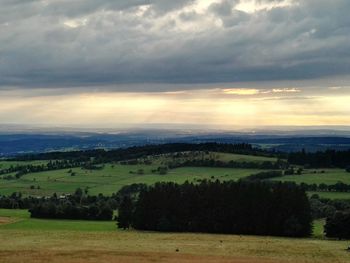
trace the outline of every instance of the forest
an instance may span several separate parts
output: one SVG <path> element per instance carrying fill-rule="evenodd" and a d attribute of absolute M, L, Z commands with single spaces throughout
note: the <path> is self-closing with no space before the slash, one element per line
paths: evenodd
<path fill-rule="evenodd" d="M 271 184 L 260 182 L 214 182 L 204 181 L 199 184 L 186 183 L 181 185 L 170 183 L 158 183 L 140 192 L 138 199 L 134 202 L 128 197 L 124 198 L 119 208 L 118 225 L 121 229 L 132 227 L 139 230 L 146 230 L 176 232 L 201 232 L 235 234 L 284 236 L 302 237 L 310 235 L 312 223 L 311 210 L 306 193 L 296 185 L 283 183 Z"/>

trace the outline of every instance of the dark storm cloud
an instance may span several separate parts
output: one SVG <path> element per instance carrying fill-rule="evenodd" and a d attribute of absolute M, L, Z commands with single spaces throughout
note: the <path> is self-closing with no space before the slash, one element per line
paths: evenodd
<path fill-rule="evenodd" d="M 216 1 L 204 8 L 191 0 L 172 1 L 158 0 L 83 0 L 71 1 L 65 0 L 33 1 L 0 0 L 0 86 L 35 87 L 109 86 L 116 87 L 120 84 L 135 83 L 212 83 L 219 82 L 272 81 L 307 80 L 350 74 L 350 17 L 347 12 L 350 8 L 350 1 L 346 0 L 295 0 L 291 5 L 271 7 L 250 13 L 237 9 L 237 5 L 244 0 L 230 0 Z M 282 0 L 258 0 L 256 4 L 279 4 L 287 2 Z"/>

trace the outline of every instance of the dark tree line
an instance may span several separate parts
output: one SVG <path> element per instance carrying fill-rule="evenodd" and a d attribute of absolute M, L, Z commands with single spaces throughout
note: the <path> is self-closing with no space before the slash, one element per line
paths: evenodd
<path fill-rule="evenodd" d="M 83 190 L 79 188 L 71 195 L 60 195 L 54 194 L 50 197 L 25 197 L 20 193 L 14 193 L 8 196 L 4 196 L 0 195 L 0 208 L 11 209 L 29 209 L 32 217 L 45 218 L 83 219 L 96 220 L 111 220 L 111 211 L 116 210 L 119 206 L 124 197 L 127 197 L 136 200 L 140 192 L 148 187 L 144 184 L 132 184 L 123 187 L 116 193 L 115 193 L 110 196 L 105 196 L 101 194 L 94 196 L 88 195 L 88 189 Z"/>
<path fill-rule="evenodd" d="M 8 168 L 2 169 L 0 169 L 0 175 L 8 174 L 11 173 L 15 173 L 15 177 L 9 176 L 3 178 L 6 179 L 17 179 L 28 173 L 34 173 L 54 170 L 71 168 L 83 166 L 86 164 L 84 163 L 73 160 L 55 160 L 53 161 L 49 161 L 47 164 L 35 165 L 30 164 L 26 165 L 17 165 L 13 166 L 13 165 Z"/>
<path fill-rule="evenodd" d="M 298 237 L 310 235 L 312 219 L 309 201 L 304 191 L 294 184 L 281 183 L 247 182 L 242 181 L 238 182 L 214 182 L 204 181 L 199 184 L 186 183 L 182 185 L 171 183 L 158 183 L 140 192 L 137 202 L 132 202 L 132 198 L 124 197 L 119 209 L 119 228 L 126 228 L 130 226 L 140 230 L 189 232 L 201 232 L 285 236 L 293 236 Z"/>
<path fill-rule="evenodd" d="M 50 197 L 24 197 L 19 193 L 14 193 L 9 196 L 0 196 L 0 208 L 15 209 L 28 209 L 31 214 L 31 217 L 38 218 L 74 219 L 99 220 L 111 220 L 113 215 L 113 211 L 117 208 L 120 202 L 121 198 L 119 194 L 115 194 L 110 197 L 104 196 L 100 194 L 96 196 L 91 196 L 87 194 L 87 189 L 83 190 L 79 188 L 71 195 L 65 195 L 59 196 L 55 193 Z"/>
<path fill-rule="evenodd" d="M 323 183 L 319 184 L 311 184 L 301 183 L 300 186 L 306 191 L 311 191 L 330 192 L 350 192 L 350 184 L 346 184 L 342 182 L 337 182 L 337 183 L 329 185 Z"/>
<path fill-rule="evenodd" d="M 345 168 L 350 166 L 350 150 L 344 151 L 329 150 L 316 152 L 307 152 L 303 150 L 299 152 L 290 153 L 288 156 L 288 162 L 292 164 L 306 166 L 312 168 L 323 168 L 332 167 Z"/>
<path fill-rule="evenodd" d="M 73 203 L 65 200 L 58 201 L 60 202 L 45 201 L 31 207 L 28 211 L 31 213 L 31 217 L 36 218 L 62 219 L 69 219 L 92 220 L 112 220 L 113 214 L 113 209 L 108 205 L 104 202 L 100 202 L 92 203 L 88 205 L 81 205 L 77 203 Z"/>
<path fill-rule="evenodd" d="M 50 198 L 45 198 L 37 200 L 35 203 L 30 205 L 29 212 L 31 213 L 31 217 L 38 218 L 67 219 L 101 220 L 111 220 L 113 216 L 113 209 L 116 209 L 118 203 L 115 199 L 101 195 L 95 196 L 89 196 L 86 191 L 84 191 L 78 188 L 73 195 L 63 196 L 65 197 L 59 197 L 55 194 Z"/>
<path fill-rule="evenodd" d="M 41 201 L 37 198 L 31 197 L 23 197 L 21 193 L 14 193 L 8 196 L 1 196 L 0 194 L 0 208 L 11 209 L 28 209 L 33 205 L 38 203 Z"/>
<path fill-rule="evenodd" d="M 273 178 L 279 177 L 283 176 L 283 172 L 281 171 L 266 171 L 262 172 L 261 172 L 254 174 L 253 174 L 242 179 L 245 180 L 263 180 Z"/>

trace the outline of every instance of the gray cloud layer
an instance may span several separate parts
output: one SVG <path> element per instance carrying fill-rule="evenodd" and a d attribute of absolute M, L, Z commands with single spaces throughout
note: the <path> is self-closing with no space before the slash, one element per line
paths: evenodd
<path fill-rule="evenodd" d="M 289 80 L 308 79 L 350 74 L 350 17 L 347 13 L 350 9 L 350 0 L 293 0 L 291 5 L 265 9 L 250 13 L 238 10 L 237 5 L 244 0 L 222 0 L 202 8 L 192 0 L 72 0 L 0 0 L 0 86 L 33 87 L 37 86 L 52 87 L 99 85 L 109 85 L 118 83 L 200 83 Z M 257 4 L 276 4 L 286 2 L 282 0 L 256 0 Z"/>

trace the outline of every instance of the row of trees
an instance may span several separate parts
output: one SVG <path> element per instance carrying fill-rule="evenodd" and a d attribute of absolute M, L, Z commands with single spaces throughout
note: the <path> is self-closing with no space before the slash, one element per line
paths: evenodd
<path fill-rule="evenodd" d="M 160 183 L 141 191 L 136 201 L 125 195 L 119 208 L 118 227 L 123 228 L 133 227 L 140 230 L 202 232 L 286 236 L 308 236 L 311 232 L 311 212 L 308 199 L 304 191 L 294 184 L 280 183 L 271 184 L 262 182 L 214 182 L 204 181 L 199 184 L 186 183 L 182 185 L 171 183 Z"/>
<path fill-rule="evenodd" d="M 323 183 L 319 184 L 313 184 L 301 183 L 300 186 L 306 191 L 312 191 L 331 192 L 350 192 L 350 184 L 346 184 L 342 182 L 337 182 L 337 183 L 329 185 Z"/>
<path fill-rule="evenodd" d="M 321 168 L 332 167 L 345 168 L 349 167 L 350 163 L 350 150 L 344 151 L 329 150 L 325 151 L 313 152 L 307 152 L 304 150 L 288 154 L 288 162 L 292 164 L 298 165 L 302 165 L 307 167 L 316 168 Z"/>
<path fill-rule="evenodd" d="M 109 197 L 100 194 L 96 196 L 92 196 L 88 195 L 88 189 L 81 190 L 79 187 L 72 195 L 60 195 L 54 194 L 50 197 L 24 197 L 19 193 L 14 193 L 9 196 L 0 196 L 0 208 L 15 209 L 29 209 L 32 217 L 45 218 L 83 219 L 94 220 L 108 220 L 112 219 L 113 211 L 119 206 L 122 194 L 115 194 Z"/>
<path fill-rule="evenodd" d="M 32 204 L 30 206 L 29 212 L 31 213 L 31 217 L 38 218 L 74 219 L 97 220 L 111 220 L 113 215 L 113 210 L 116 209 L 119 203 L 116 196 L 111 197 L 107 197 L 100 194 L 97 196 L 92 196 L 88 195 L 88 189 L 83 190 L 78 188 L 73 195 L 58 196 L 55 194 L 49 198 L 42 198 L 37 200 Z"/>
<path fill-rule="evenodd" d="M 112 220 L 113 214 L 113 209 L 105 202 L 98 202 L 87 205 L 82 205 L 65 200 L 62 200 L 58 202 L 46 201 L 32 206 L 29 210 L 31 217 L 36 218 L 43 218 L 66 219 L 71 219 L 94 220 Z"/>
<path fill-rule="evenodd" d="M 32 173 L 62 169 L 72 168 L 76 167 L 83 166 L 86 164 L 84 163 L 73 160 L 55 160 L 53 161 L 49 161 L 49 162 L 45 164 L 35 165 L 31 164 L 23 165 L 11 165 L 10 167 L 3 169 L 0 170 L 0 175 L 15 173 L 15 177 L 9 176 L 4 177 L 4 179 L 17 179 L 28 173 Z"/>
<path fill-rule="evenodd" d="M 59 152 L 50 152 L 46 153 L 17 156 L 14 160 L 74 160 L 80 162 L 89 162 L 92 157 L 95 164 L 101 163 L 130 160 L 134 160 L 147 156 L 189 151 L 207 151 L 216 152 L 233 153 L 254 155 L 261 156 L 275 157 L 275 154 L 267 151 L 255 148 L 252 145 L 244 143 L 235 144 L 215 143 L 200 143 L 196 144 L 182 143 L 168 143 L 170 144 L 136 146 L 127 148 L 122 148 L 111 150 L 98 149 L 83 151 Z"/>
<path fill-rule="evenodd" d="M 1 196 L 0 194 L 0 208 L 11 209 L 28 209 L 33 205 L 39 203 L 40 200 L 38 198 L 30 197 L 23 197 L 21 193 L 16 193 L 16 192 L 8 196 Z"/>
<path fill-rule="evenodd" d="M 261 172 L 254 174 L 253 174 L 247 177 L 243 178 L 245 180 L 263 180 L 273 178 L 279 177 L 283 176 L 283 172 L 281 171 L 263 171 L 265 172 Z"/>
<path fill-rule="evenodd" d="M 289 165 L 284 161 L 280 160 L 276 162 L 270 161 L 257 162 L 251 161 L 250 162 L 244 161 L 234 161 L 232 160 L 227 162 L 219 160 L 211 159 L 194 159 L 190 160 L 186 160 L 182 162 L 170 162 L 168 165 L 169 168 L 172 169 L 180 167 L 210 167 L 233 168 L 240 168 L 263 169 L 283 169 L 287 167 Z"/>

